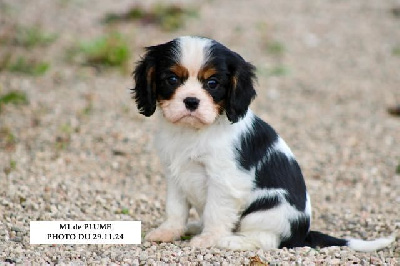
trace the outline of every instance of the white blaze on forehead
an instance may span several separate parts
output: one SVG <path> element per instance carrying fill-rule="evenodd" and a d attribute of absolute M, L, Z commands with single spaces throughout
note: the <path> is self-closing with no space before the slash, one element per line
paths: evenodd
<path fill-rule="evenodd" d="M 180 64 L 185 67 L 188 71 L 190 76 L 197 76 L 197 75 L 201 68 L 209 58 L 209 48 L 211 45 L 211 40 L 205 38 L 187 36 L 179 38 L 180 53 L 181 57 L 180 60 Z"/>

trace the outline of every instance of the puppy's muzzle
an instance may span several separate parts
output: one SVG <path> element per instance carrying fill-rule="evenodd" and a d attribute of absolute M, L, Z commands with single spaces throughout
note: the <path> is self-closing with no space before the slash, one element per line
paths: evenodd
<path fill-rule="evenodd" d="M 200 101 L 198 98 L 194 97 L 188 97 L 183 100 L 183 101 L 185 105 L 186 108 L 190 111 L 194 111 L 198 108 Z"/>

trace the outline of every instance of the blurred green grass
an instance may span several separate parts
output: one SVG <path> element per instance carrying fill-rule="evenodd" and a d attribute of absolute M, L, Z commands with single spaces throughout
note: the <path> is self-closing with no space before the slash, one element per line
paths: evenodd
<path fill-rule="evenodd" d="M 20 73 L 29 75 L 38 76 L 45 74 L 49 69 L 50 68 L 50 64 L 44 61 L 40 61 L 35 59 L 31 59 L 21 56 L 20 56 L 14 60 L 12 59 L 11 58 L 4 63 L 0 65 L 0 72 L 2 69 L 11 72 Z"/>
<path fill-rule="evenodd" d="M 107 14 L 103 20 L 103 22 L 108 24 L 113 23 L 133 21 L 138 21 L 144 24 L 150 24 L 159 26 L 162 29 L 166 31 L 173 31 L 177 30 L 181 28 L 185 25 L 186 19 L 198 16 L 198 11 L 194 8 L 185 7 L 175 4 L 170 5 L 162 4 L 158 4 L 153 6 L 149 9 L 145 9 L 140 6 L 135 6 L 126 12 L 122 13 L 111 13 Z"/>
<path fill-rule="evenodd" d="M 4 149 L 5 150 L 11 151 L 15 149 L 15 146 L 17 142 L 17 139 L 15 135 L 9 127 L 5 126 L 1 127 L 0 128 L 0 148 Z"/>
<path fill-rule="evenodd" d="M 11 91 L 2 95 L 0 95 L 0 112 L 1 112 L 4 105 L 9 104 L 19 105 L 28 103 L 28 98 L 25 92 L 14 90 L 16 91 Z"/>
<path fill-rule="evenodd" d="M 37 26 L 29 26 L 31 27 L 16 25 L 15 23 L 11 23 L 4 26 L 0 33 L 0 43 L 2 46 L 0 57 L 0 72 L 5 71 L 29 75 L 38 76 L 45 74 L 50 68 L 50 64 L 42 60 L 42 53 L 36 53 L 36 48 L 44 47 L 54 42 L 57 36 L 54 34 L 45 33 L 41 27 Z"/>
<path fill-rule="evenodd" d="M 398 45 L 394 47 L 393 46 L 392 53 L 394 56 L 399 56 L 400 58 L 400 45 Z"/>
<path fill-rule="evenodd" d="M 127 40 L 118 32 L 111 32 L 106 34 L 89 41 L 82 42 L 76 47 L 71 48 L 68 53 L 68 57 L 74 61 L 80 61 L 80 63 L 97 67 L 117 67 L 124 68 L 127 64 L 130 59 L 131 54 Z M 77 56 L 79 59 L 76 60 Z"/>
<path fill-rule="evenodd" d="M 291 73 L 291 69 L 284 65 L 278 64 L 270 67 L 266 67 L 262 66 L 257 67 L 257 71 L 258 75 L 268 77 L 278 77 L 289 76 Z"/>
<path fill-rule="evenodd" d="M 19 27 L 17 28 L 14 40 L 15 44 L 26 47 L 27 48 L 31 48 L 37 46 L 46 46 L 54 42 L 57 38 L 57 34 L 52 34 L 44 32 L 42 28 L 38 26 L 33 26 L 31 27 Z"/>
<path fill-rule="evenodd" d="M 13 22 L 5 25 L 1 32 L 0 37 L 0 43 L 14 46 L 18 46 L 26 48 L 43 47 L 47 46 L 54 42 L 58 38 L 58 34 L 49 33 L 45 32 L 42 27 L 37 25 L 31 26 L 26 26 L 18 25 Z"/>

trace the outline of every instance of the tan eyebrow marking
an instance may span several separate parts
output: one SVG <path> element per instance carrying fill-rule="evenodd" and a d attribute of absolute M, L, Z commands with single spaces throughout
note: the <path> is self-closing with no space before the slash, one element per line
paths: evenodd
<path fill-rule="evenodd" d="M 214 67 L 210 66 L 206 66 L 199 71 L 198 76 L 199 80 L 205 80 L 209 78 L 217 73 L 217 71 Z"/>
<path fill-rule="evenodd" d="M 170 70 L 173 72 L 179 77 L 182 79 L 187 79 L 189 75 L 189 73 L 187 69 L 181 65 L 180 64 L 176 64 L 172 66 L 171 65 Z"/>

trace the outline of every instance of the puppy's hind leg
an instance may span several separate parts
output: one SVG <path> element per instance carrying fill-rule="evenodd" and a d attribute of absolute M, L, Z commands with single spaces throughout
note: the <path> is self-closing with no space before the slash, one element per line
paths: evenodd
<path fill-rule="evenodd" d="M 226 236 L 220 239 L 217 245 L 221 248 L 236 250 L 251 250 L 260 249 L 267 250 L 274 249 L 278 248 L 280 239 L 279 236 L 274 233 L 268 232 L 260 232 L 257 231 L 253 232 L 242 232 L 239 234 L 232 235 L 230 236 Z"/>
<path fill-rule="evenodd" d="M 267 210 L 261 210 L 247 214 L 240 220 L 239 230 L 234 234 L 220 239 L 219 246 L 230 249 L 260 249 L 267 250 L 279 248 L 283 236 L 290 236 L 291 232 L 291 224 L 287 218 L 289 205 L 285 204 L 280 204 Z M 267 202 L 268 198 L 264 201 Z"/>

